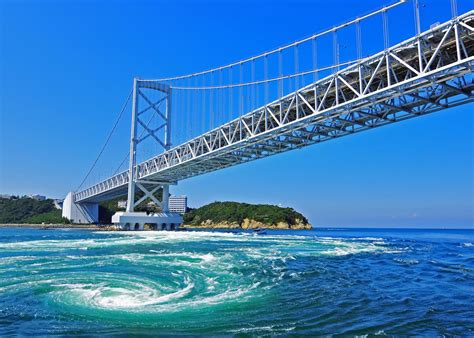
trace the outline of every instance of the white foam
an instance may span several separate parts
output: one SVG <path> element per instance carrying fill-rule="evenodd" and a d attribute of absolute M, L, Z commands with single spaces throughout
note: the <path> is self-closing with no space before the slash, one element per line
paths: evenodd
<path fill-rule="evenodd" d="M 243 302 L 266 294 L 283 278 L 301 278 L 298 274 L 290 273 L 287 267 L 290 261 L 310 256 L 339 256 L 362 253 L 395 252 L 394 247 L 388 247 L 380 238 L 341 238 L 282 235 L 252 236 L 251 234 L 214 232 L 164 232 L 134 232 L 96 233 L 108 236 L 91 239 L 47 240 L 18 242 L 13 245 L 2 245 L 9 250 L 58 251 L 73 249 L 72 254 L 67 252 L 68 256 L 59 255 L 14 257 L 8 259 L 15 261 L 16 269 L 27 265 L 36 267 L 38 277 L 24 276 L 15 286 L 27 287 L 28 283 L 43 284 L 53 289 L 49 295 L 54 301 L 92 309 L 97 308 L 104 310 L 124 310 L 136 312 L 153 313 L 211 306 L 228 302 Z M 166 276 L 165 280 L 158 277 L 148 278 L 138 273 L 122 274 L 115 272 L 103 273 L 93 272 L 87 267 L 95 268 L 102 265 L 115 266 L 119 268 L 128 262 L 135 264 L 143 271 L 147 268 Z M 105 247 L 120 247 L 124 254 L 103 254 L 102 250 L 93 250 Z M 41 280 L 41 274 L 47 270 L 59 269 L 54 273 L 48 272 L 49 280 Z M 199 242 L 198 245 L 184 245 L 174 246 L 175 242 Z M 87 256 L 74 249 L 88 249 L 92 255 Z M 61 272 L 65 268 L 75 273 Z M 231 245 L 220 245 L 231 240 Z M 143 247 L 135 247 L 141 244 L 147 245 Z"/>
<path fill-rule="evenodd" d="M 54 294 L 56 300 L 67 302 L 111 310 L 122 309 L 131 309 L 145 307 L 170 302 L 175 302 L 180 299 L 187 296 L 194 288 L 194 284 L 187 279 L 185 281 L 185 287 L 170 293 L 163 293 L 159 291 L 158 285 L 144 283 L 147 281 L 138 280 L 134 281 L 126 280 L 120 285 L 120 281 L 113 278 L 109 281 L 116 281 L 111 285 L 107 280 L 93 284 L 84 282 L 80 283 L 58 283 L 54 284 L 55 289 Z M 115 276 L 116 279 L 121 276 Z"/>

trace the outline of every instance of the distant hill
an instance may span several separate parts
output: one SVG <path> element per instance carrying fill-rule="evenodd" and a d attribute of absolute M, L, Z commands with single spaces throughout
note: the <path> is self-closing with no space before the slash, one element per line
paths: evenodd
<path fill-rule="evenodd" d="M 4 198 L 0 197 L 0 224 L 37 224 L 48 223 L 59 224 L 70 224 L 69 220 L 62 217 L 62 211 L 55 208 L 53 199 L 38 200 L 28 197 L 20 197 Z M 104 224 L 110 224 L 112 215 L 117 211 L 124 210 L 117 207 L 117 202 L 124 199 L 122 197 L 99 203 L 99 223 Z M 146 211 L 157 212 L 156 208 L 144 205 L 142 204 L 135 209 L 138 211 Z M 136 194 L 137 201 L 142 195 Z"/>
<path fill-rule="evenodd" d="M 204 228 L 224 228 L 247 229 L 267 228 L 280 229 L 312 229 L 306 218 L 300 213 L 291 208 L 285 208 L 272 205 L 254 205 L 245 203 L 231 202 L 215 202 L 196 209 L 192 209 L 183 215 L 185 227 Z"/>
<path fill-rule="evenodd" d="M 29 224 L 36 224 L 47 223 L 62 224 L 70 222 L 67 219 L 63 218 L 61 210 L 55 208 L 54 203 L 52 199 L 40 200 L 32 199 L 34 198 L 24 197 L 19 198 L 13 197 L 15 198 L 0 198 L 0 224 L 18 224 L 22 223 Z"/>
<path fill-rule="evenodd" d="M 256 205 L 234 202 L 215 202 L 196 209 L 191 209 L 183 215 L 185 227 L 206 228 L 256 229 L 261 228 L 288 229 L 312 229 L 307 219 L 300 213 L 291 208 L 285 208 L 272 205 Z M 55 208 L 53 199 L 39 200 L 27 197 L 0 198 L 0 224 L 69 224 L 68 220 L 62 217 L 62 211 Z M 118 198 L 99 204 L 99 223 L 110 223 L 110 218 L 118 209 L 117 204 Z M 142 206 L 138 209 L 156 212 L 155 210 L 147 210 L 148 206 Z"/>

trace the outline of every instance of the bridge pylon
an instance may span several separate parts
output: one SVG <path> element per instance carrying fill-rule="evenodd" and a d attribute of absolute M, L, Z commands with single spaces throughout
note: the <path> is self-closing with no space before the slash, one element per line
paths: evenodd
<path fill-rule="evenodd" d="M 177 183 L 168 181 L 140 180 L 139 168 L 136 163 L 138 145 L 149 138 L 153 140 L 166 151 L 171 148 L 171 111 L 172 91 L 170 86 L 159 82 L 134 78 L 133 83 L 133 90 L 130 147 L 128 178 L 127 206 L 125 212 L 118 212 L 112 216 L 112 222 L 127 230 L 143 230 L 145 224 L 150 224 L 154 230 L 175 230 L 182 222 L 182 217 L 178 214 L 169 213 L 169 186 Z M 136 212 L 135 207 L 148 199 L 161 209 L 161 213 L 151 214 L 144 212 Z M 149 110 L 159 119 L 158 127 L 151 129 L 141 116 Z M 153 101 L 144 91 L 144 89 L 158 91 L 161 97 L 157 101 Z M 144 195 L 135 201 L 137 190 Z M 159 108 L 164 101 L 165 107 L 164 112 Z M 140 135 L 136 132 L 141 125 L 142 132 Z"/>

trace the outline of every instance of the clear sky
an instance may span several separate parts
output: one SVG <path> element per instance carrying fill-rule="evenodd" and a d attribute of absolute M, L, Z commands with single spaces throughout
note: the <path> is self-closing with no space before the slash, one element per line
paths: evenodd
<path fill-rule="evenodd" d="M 153 78 L 194 72 L 238 60 L 312 34 L 385 5 L 388 1 L 198 1 L 20 1 L 2 0 L 0 4 L 0 193 L 21 194 L 37 193 L 59 198 L 77 187 L 99 151 L 130 88 L 133 77 Z M 272 157 L 183 181 L 171 193 L 188 195 L 191 207 L 218 200 L 229 200 L 286 205 L 304 213 L 314 226 L 423 227 L 474 227 L 474 133 L 474 105 L 470 104 Z M 118 165 L 127 149 L 128 127 L 127 122 L 117 130 L 117 140 L 104 155 L 104 163 L 99 163 L 95 178 L 103 178 L 109 167 Z M 432 23 L 450 19 L 450 0 L 429 1 L 421 1 L 422 27 L 426 29 Z M 414 32 L 410 3 L 390 17 L 391 42 L 396 42 Z M 458 0 L 460 14 L 472 8 L 472 0 Z M 367 50 L 379 48 L 367 39 L 364 43 Z"/>

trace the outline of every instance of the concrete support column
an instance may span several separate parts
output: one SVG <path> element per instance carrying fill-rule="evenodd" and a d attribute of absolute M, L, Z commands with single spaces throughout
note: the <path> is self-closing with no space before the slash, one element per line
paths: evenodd
<path fill-rule="evenodd" d="M 162 198 L 162 212 L 164 213 L 168 213 L 169 211 L 169 185 L 163 185 L 162 188 L 163 193 Z"/>

